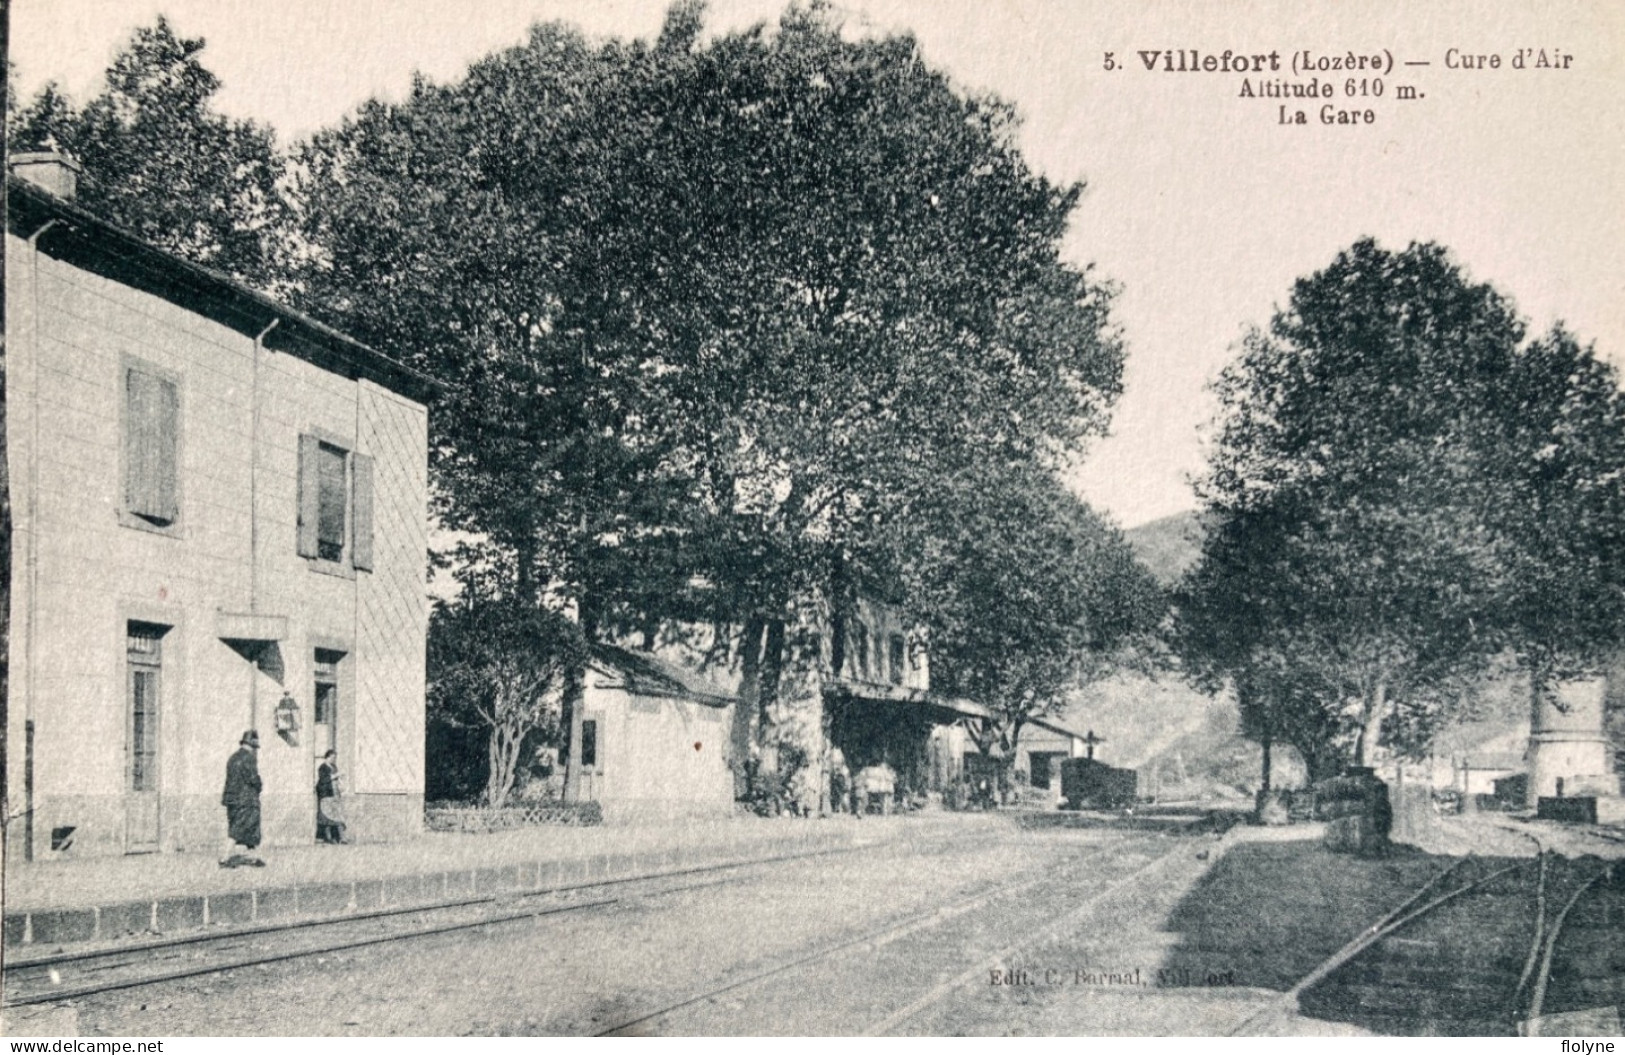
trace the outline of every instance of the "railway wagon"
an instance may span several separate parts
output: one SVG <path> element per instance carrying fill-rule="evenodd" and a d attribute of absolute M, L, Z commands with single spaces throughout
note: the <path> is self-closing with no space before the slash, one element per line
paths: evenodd
<path fill-rule="evenodd" d="M 1137 774 L 1135 770 L 1113 767 L 1097 760 L 1086 758 L 1071 758 L 1060 762 L 1062 790 L 1065 808 L 1074 810 L 1087 808 L 1110 809 L 1133 805 L 1137 796 Z"/>

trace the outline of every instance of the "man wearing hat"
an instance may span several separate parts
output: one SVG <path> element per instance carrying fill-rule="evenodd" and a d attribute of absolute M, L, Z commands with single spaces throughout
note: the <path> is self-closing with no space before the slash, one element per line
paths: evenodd
<path fill-rule="evenodd" d="M 222 867 L 237 867 L 243 865 L 264 866 L 264 861 L 246 852 L 256 849 L 261 839 L 260 793 L 262 784 L 258 771 L 256 753 L 261 743 L 256 730 L 248 730 L 243 734 L 239 748 L 228 760 L 222 804 L 226 807 L 230 840 L 239 848 L 221 863 Z"/>

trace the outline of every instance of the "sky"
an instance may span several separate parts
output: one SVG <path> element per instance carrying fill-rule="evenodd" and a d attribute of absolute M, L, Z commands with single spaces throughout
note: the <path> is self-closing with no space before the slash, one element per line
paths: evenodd
<path fill-rule="evenodd" d="M 849 0 L 835 5 L 853 32 L 913 32 L 925 57 L 967 91 L 994 93 L 1018 107 L 1023 152 L 1051 180 L 1086 182 L 1064 252 L 1118 287 L 1114 316 L 1128 349 L 1124 388 L 1109 435 L 1090 448 L 1071 480 L 1078 492 L 1126 528 L 1195 507 L 1190 481 L 1204 465 L 1204 438 L 1215 408 L 1208 388 L 1250 326 L 1261 326 L 1287 301 L 1293 280 L 1319 270 L 1361 235 L 1398 250 L 1413 240 L 1448 245 L 1473 279 L 1491 283 L 1514 300 L 1537 334 L 1560 320 L 1604 357 L 1625 367 L 1625 45 L 1625 7 L 1606 0 L 1503 0 L 1207 2 L 1181 0 Z M 11 51 L 25 99 L 51 78 L 81 101 L 96 92 L 105 66 L 135 28 L 165 12 L 180 33 L 209 41 L 202 60 L 225 82 L 217 104 L 226 113 L 269 123 L 286 143 L 332 123 L 370 97 L 400 99 L 416 70 L 443 82 L 489 51 L 519 43 L 533 21 L 563 19 L 595 35 L 653 37 L 667 1 L 429 0 L 13 0 Z M 777 19 L 781 0 L 711 0 L 706 26 L 713 32 Z M 1312 80 L 1331 100 L 1260 97 L 1283 82 L 1302 87 Z M 1371 123 L 1321 123 L 1326 109 L 1372 115 Z M 1244 74 L 1226 54 L 1260 57 Z M 1346 68 L 1375 55 L 1383 70 Z M 1290 68 L 1306 51 L 1313 70 Z"/>

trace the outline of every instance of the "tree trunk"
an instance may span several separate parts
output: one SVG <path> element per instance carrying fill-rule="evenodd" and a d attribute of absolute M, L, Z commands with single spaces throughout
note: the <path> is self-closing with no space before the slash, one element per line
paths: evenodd
<path fill-rule="evenodd" d="M 830 633 L 830 676 L 836 679 L 842 678 L 845 658 L 846 619 L 838 608 L 831 614 Z"/>
<path fill-rule="evenodd" d="M 752 746 L 755 741 L 755 717 L 760 686 L 759 677 L 762 642 L 765 626 L 761 618 L 753 616 L 746 619 L 741 635 L 740 646 L 741 682 L 738 702 L 734 708 L 731 735 L 731 743 L 735 756 L 735 795 L 737 799 L 745 799 L 754 790 L 756 767 L 752 762 Z"/>
<path fill-rule="evenodd" d="M 1531 664 L 1529 668 L 1529 713 L 1532 732 L 1541 730 L 1543 719 L 1542 709 L 1549 683 L 1549 679 L 1545 671 Z"/>
<path fill-rule="evenodd" d="M 1025 722 L 1024 718 L 1017 718 L 1012 721 L 1009 730 L 1008 745 L 1000 766 L 1001 782 L 1001 804 L 1008 804 L 1013 782 L 1012 778 L 1015 765 L 1019 755 L 1019 738 Z"/>
<path fill-rule="evenodd" d="M 522 734 L 516 739 L 514 730 L 500 726 L 492 727 L 488 748 L 488 777 L 486 795 L 488 805 L 496 809 L 505 805 L 513 787 L 519 745 L 523 739 Z"/>
<path fill-rule="evenodd" d="M 1387 712 L 1387 680 L 1379 678 L 1366 697 L 1362 718 L 1362 725 L 1356 753 L 1356 766 L 1373 766 L 1380 737 L 1382 724 Z"/>
<path fill-rule="evenodd" d="M 1261 740 L 1262 753 L 1261 772 L 1261 791 L 1267 794 L 1272 790 L 1272 741 L 1266 737 Z"/>
<path fill-rule="evenodd" d="M 756 733 L 761 765 L 758 770 L 759 779 L 765 781 L 771 775 L 775 782 L 781 774 L 777 754 L 777 733 L 773 717 L 773 709 L 778 701 L 784 661 L 785 625 L 784 620 L 775 618 L 766 621 L 760 662 L 756 712 Z"/>
<path fill-rule="evenodd" d="M 584 658 L 581 665 L 572 667 L 565 672 L 562 699 L 563 720 L 568 731 L 563 798 L 567 804 L 582 801 L 581 749 L 586 663 Z M 595 639 L 595 622 L 583 600 L 577 609 L 583 638 L 589 645 Z"/>

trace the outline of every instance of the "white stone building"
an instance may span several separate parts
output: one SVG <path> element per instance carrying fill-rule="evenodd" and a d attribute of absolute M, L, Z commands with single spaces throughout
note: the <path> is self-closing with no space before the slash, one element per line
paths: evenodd
<path fill-rule="evenodd" d="M 259 730 L 264 842 L 272 847 L 313 841 L 315 759 L 334 746 L 348 783 L 352 833 L 362 841 L 397 837 L 422 825 L 424 715 L 427 380 L 366 346 L 212 272 L 148 245 L 72 204 L 73 173 L 54 156 L 34 155 L 8 179 L 7 281 L 8 441 L 14 525 L 7 789 L 17 820 L 9 826 L 11 860 L 221 848 L 223 766 L 246 728 Z"/>

